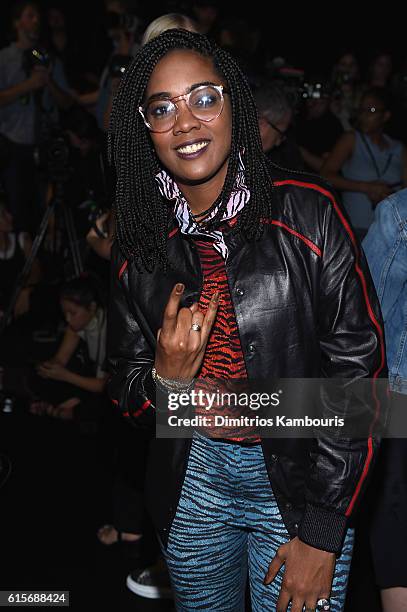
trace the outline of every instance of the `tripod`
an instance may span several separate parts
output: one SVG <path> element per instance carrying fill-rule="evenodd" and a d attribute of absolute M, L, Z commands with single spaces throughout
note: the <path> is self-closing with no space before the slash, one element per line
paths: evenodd
<path fill-rule="evenodd" d="M 54 196 L 47 208 L 40 223 L 38 231 L 34 239 L 30 253 L 17 279 L 13 289 L 9 304 L 0 323 L 0 336 L 12 319 L 16 302 L 21 291 L 26 281 L 30 274 L 33 264 L 46 233 L 50 218 L 53 213 L 57 213 L 61 208 L 63 215 L 62 219 L 67 234 L 69 250 L 72 263 L 72 273 L 69 278 L 78 278 L 83 272 L 83 263 L 81 255 L 73 217 L 72 210 L 64 202 L 64 187 L 65 177 L 56 177 L 54 184 Z"/>

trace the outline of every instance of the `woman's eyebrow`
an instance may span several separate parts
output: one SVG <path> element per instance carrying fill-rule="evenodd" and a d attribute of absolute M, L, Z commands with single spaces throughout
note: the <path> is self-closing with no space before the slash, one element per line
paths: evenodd
<path fill-rule="evenodd" d="M 170 98 L 171 96 L 170 92 L 157 92 L 148 97 L 149 98 L 145 101 L 148 103 L 150 101 L 158 99 Z"/>
<path fill-rule="evenodd" d="M 191 91 L 196 88 L 202 86 L 211 86 L 215 85 L 215 83 L 211 81 L 203 81 L 205 82 L 201 82 L 193 84 L 189 89 L 189 91 Z"/>
<path fill-rule="evenodd" d="M 147 99 L 147 103 L 154 100 L 161 99 L 170 99 L 173 97 L 179 97 L 177 96 L 171 96 L 171 94 L 172 93 L 163 91 L 164 92 L 158 92 L 153 94 Z M 191 91 L 201 86 L 206 86 L 216 84 L 211 81 L 204 81 L 202 82 L 196 83 L 187 88 L 187 89 L 184 94 L 187 94 Z"/>

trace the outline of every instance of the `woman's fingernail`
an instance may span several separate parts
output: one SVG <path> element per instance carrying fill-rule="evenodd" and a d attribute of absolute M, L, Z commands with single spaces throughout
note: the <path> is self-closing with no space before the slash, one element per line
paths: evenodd
<path fill-rule="evenodd" d="M 178 283 L 176 286 L 176 292 L 177 294 L 181 294 L 184 290 L 184 285 L 182 283 Z"/>
<path fill-rule="evenodd" d="M 212 297 L 212 301 L 216 303 L 220 302 L 219 301 L 219 299 L 220 295 L 218 291 L 214 293 Z"/>

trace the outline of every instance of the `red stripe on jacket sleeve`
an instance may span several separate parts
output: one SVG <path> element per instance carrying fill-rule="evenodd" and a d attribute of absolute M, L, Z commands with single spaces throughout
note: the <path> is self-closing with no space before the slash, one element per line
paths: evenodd
<path fill-rule="evenodd" d="M 350 238 L 355 250 L 356 256 L 355 270 L 360 280 L 369 317 L 378 333 L 380 345 L 381 360 L 378 369 L 374 372 L 373 377 L 374 381 L 377 379 L 385 364 L 385 359 L 384 336 L 383 331 L 375 315 L 369 299 L 366 280 L 362 270 L 359 265 L 358 261 L 359 257 L 359 249 L 352 229 L 344 216 L 331 192 L 318 185 L 294 180 L 274 182 L 274 186 L 291 185 L 312 189 L 318 191 L 329 199 L 333 205 L 334 209 Z M 380 409 L 380 403 L 377 397 L 374 382 L 373 383 L 373 394 L 376 405 L 375 415 L 371 425 L 369 435 L 367 441 L 367 454 L 361 476 L 357 484 L 353 495 L 345 514 L 346 516 L 350 516 L 362 487 L 363 483 L 367 476 L 373 456 L 373 447 L 372 432 L 379 415 Z"/>
<path fill-rule="evenodd" d="M 128 260 L 126 260 L 121 267 L 119 271 L 118 276 L 119 280 L 125 271 L 128 265 Z"/>
<path fill-rule="evenodd" d="M 149 406 L 151 405 L 152 401 L 150 400 L 146 400 L 139 410 L 136 411 L 131 415 L 135 418 L 139 417 L 142 413 L 146 411 Z"/>
<path fill-rule="evenodd" d="M 119 406 L 119 402 L 117 400 L 113 399 L 111 400 L 113 404 L 117 407 Z M 126 412 L 124 413 L 123 414 L 124 417 L 128 417 L 130 413 Z"/>
<path fill-rule="evenodd" d="M 146 400 L 139 410 L 135 411 L 132 415 L 132 416 L 137 418 L 139 416 L 149 407 L 152 402 L 150 401 L 152 400 Z M 119 404 L 118 400 L 112 399 L 112 403 L 116 406 L 120 405 Z M 125 417 L 129 417 L 131 413 L 127 412 L 126 412 L 122 414 Z"/>
<path fill-rule="evenodd" d="M 262 222 L 273 225 L 278 226 L 286 230 L 293 235 L 299 238 L 315 253 L 320 257 L 323 255 L 319 247 L 309 239 L 292 228 L 282 222 L 276 220 L 270 219 L 263 219 Z"/>

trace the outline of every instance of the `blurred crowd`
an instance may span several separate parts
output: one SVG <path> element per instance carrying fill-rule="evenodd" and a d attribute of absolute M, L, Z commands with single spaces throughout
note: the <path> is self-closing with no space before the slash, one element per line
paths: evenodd
<path fill-rule="evenodd" d="M 399 238 L 397 221 L 384 216 L 383 200 L 390 199 L 406 211 L 407 163 L 405 146 L 407 142 L 407 66 L 385 49 L 373 49 L 368 65 L 362 65 L 352 49 L 343 49 L 328 72 L 316 64 L 312 71 L 291 65 L 281 56 L 272 56 L 256 22 L 225 12 L 215 0 L 168 2 L 168 12 L 149 23 L 135 1 L 105 0 L 105 55 L 82 63 L 73 29 L 62 8 L 43 8 L 40 1 L 17 0 L 9 16 L 9 43 L 0 50 L 0 298 L 1 368 L 24 368 L 24 382 L 19 389 L 34 416 L 96 425 L 111 408 L 105 393 L 106 317 L 110 250 L 115 231 L 113 196 L 114 177 L 110 175 L 104 147 L 112 102 L 123 75 L 139 47 L 163 30 L 178 27 L 207 34 L 234 55 L 249 78 L 258 109 L 260 132 L 264 151 L 277 166 L 324 177 L 337 191 L 358 239 L 363 240 L 377 287 L 383 274 L 382 263 Z M 112 495 L 116 514 L 96 534 L 105 546 L 124 544 L 136 552 L 144 535 L 145 521 L 142 498 L 144 461 L 148 440 L 120 425 L 118 461 Z M 158 554 L 155 565 L 130 572 L 126 582 L 131 591 L 145 597 L 171 597 L 171 592 L 164 562 Z M 32 339 L 53 344 L 54 352 L 40 363 L 27 359 L 27 347 Z M 407 268 L 403 251 L 404 271 L 393 280 L 387 268 L 387 283 L 405 285 Z M 390 311 L 401 297 L 397 293 L 389 307 Z M 139 463 L 138 474 L 127 467 Z M 395 381 L 401 374 L 390 367 Z M 394 347 L 400 341 L 394 330 Z"/>

